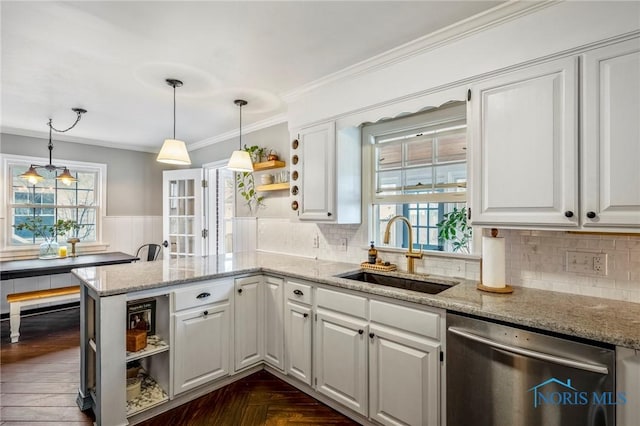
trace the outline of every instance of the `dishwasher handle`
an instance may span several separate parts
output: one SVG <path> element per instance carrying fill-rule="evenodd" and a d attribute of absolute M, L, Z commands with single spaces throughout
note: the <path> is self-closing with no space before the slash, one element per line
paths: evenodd
<path fill-rule="evenodd" d="M 455 327 L 448 327 L 449 332 L 467 339 L 498 349 L 520 355 L 557 364 L 600 374 L 607 375 L 609 372 L 608 367 L 602 364 L 595 364 L 587 363 L 567 358 L 505 344 L 477 335 Z"/>

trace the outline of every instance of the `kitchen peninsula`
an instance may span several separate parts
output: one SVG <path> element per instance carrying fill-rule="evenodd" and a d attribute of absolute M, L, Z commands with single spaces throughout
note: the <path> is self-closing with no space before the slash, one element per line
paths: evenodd
<path fill-rule="evenodd" d="M 359 269 L 358 265 L 255 252 L 246 252 L 213 257 L 177 259 L 166 261 L 77 269 L 72 272 L 82 281 L 81 308 L 81 384 L 77 403 L 83 409 L 93 407 L 99 425 L 134 424 L 264 368 L 364 424 L 371 424 L 367 416 L 343 401 L 351 411 L 325 397 L 320 384 L 315 387 L 301 373 L 298 355 L 286 346 L 297 332 L 311 345 L 311 318 L 322 316 L 321 301 L 339 295 L 338 303 L 347 303 L 352 311 L 368 306 L 362 301 L 391 310 L 399 307 L 411 314 L 424 314 L 435 325 L 424 333 L 430 342 L 438 342 L 444 331 L 443 311 L 458 312 L 636 350 L 640 350 L 640 304 L 521 288 L 510 295 L 496 295 L 478 292 L 474 283 L 462 281 L 437 296 L 335 277 Z M 141 352 L 127 353 L 125 346 L 127 301 L 155 300 L 155 332 L 163 343 L 149 346 Z M 153 390 L 142 394 L 159 396 L 157 400 L 146 399 L 144 404 L 126 400 L 126 364 L 138 358 L 148 372 Z M 354 337 L 369 324 L 362 320 L 355 329 Z M 252 300 L 254 316 L 249 318 L 246 300 Z M 362 310 L 368 321 L 368 307 Z M 440 389 L 439 373 L 435 391 Z M 203 335 L 203 330 L 211 330 L 211 334 Z M 257 341 L 244 339 L 253 335 Z M 439 355 L 434 362 L 439 367 Z"/>

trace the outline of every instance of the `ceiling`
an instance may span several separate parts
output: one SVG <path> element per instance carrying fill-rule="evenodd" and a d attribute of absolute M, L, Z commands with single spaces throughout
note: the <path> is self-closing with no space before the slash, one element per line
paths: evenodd
<path fill-rule="evenodd" d="M 94 141 L 104 145 L 157 152 L 164 139 L 172 136 L 173 126 L 172 88 L 165 83 L 165 78 L 178 78 L 185 84 L 176 90 L 176 137 L 191 144 L 236 130 L 238 126 L 238 108 L 232 100 L 244 97 L 249 103 L 243 110 L 243 126 L 287 113 L 283 95 L 315 80 L 498 5 L 497 1 L 254 1 L 144 1 L 20 2 L 2 1 L 0 5 L 1 19 L 1 92 L 2 132 L 47 137 L 47 119 L 52 117 L 55 128 L 66 128 L 75 120 L 71 107 L 81 107 L 89 110 L 75 129 L 64 135 L 58 134 L 53 139 Z"/>

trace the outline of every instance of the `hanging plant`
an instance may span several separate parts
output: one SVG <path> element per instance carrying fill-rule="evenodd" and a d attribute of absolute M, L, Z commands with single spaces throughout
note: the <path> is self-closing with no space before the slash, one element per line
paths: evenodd
<path fill-rule="evenodd" d="M 245 200 L 251 214 L 259 208 L 264 206 L 264 197 L 259 195 L 256 190 L 254 176 L 252 172 L 236 172 L 236 187 L 238 192 Z M 254 163 L 260 161 L 261 157 L 265 154 L 267 150 L 256 145 L 248 147 L 245 144 L 243 150 L 249 153 Z"/>
<path fill-rule="evenodd" d="M 472 228 L 467 223 L 467 212 L 466 207 L 459 209 L 455 206 L 451 212 L 444 214 L 442 221 L 437 224 L 439 239 L 451 242 L 453 251 L 456 252 L 469 253 L 469 246 L 472 235 Z"/>
<path fill-rule="evenodd" d="M 264 196 L 259 196 L 255 188 L 255 183 L 253 173 L 249 172 L 236 172 L 236 186 L 238 192 L 245 200 L 250 212 L 252 213 L 259 208 L 264 205 Z"/>

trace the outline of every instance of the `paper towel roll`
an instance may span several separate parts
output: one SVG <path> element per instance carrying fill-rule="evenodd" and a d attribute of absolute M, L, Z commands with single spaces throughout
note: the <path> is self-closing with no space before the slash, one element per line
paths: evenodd
<path fill-rule="evenodd" d="M 504 238 L 498 237 L 489 237 L 483 236 L 482 241 L 482 285 L 495 288 L 504 288 L 506 284 L 505 273 L 505 242 Z"/>

